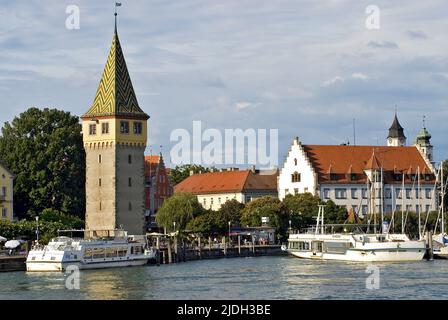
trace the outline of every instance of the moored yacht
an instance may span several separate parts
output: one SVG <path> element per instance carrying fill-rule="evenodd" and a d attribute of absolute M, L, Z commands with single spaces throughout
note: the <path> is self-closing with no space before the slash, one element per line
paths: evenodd
<path fill-rule="evenodd" d="M 30 272 L 56 272 L 65 271 L 68 266 L 76 266 L 80 269 L 93 269 L 134 266 L 138 266 L 147 264 L 149 259 L 155 258 L 156 252 L 147 246 L 146 240 L 142 237 L 132 236 L 128 236 L 126 232 L 122 230 L 117 230 L 102 232 L 101 236 L 87 239 L 81 238 L 62 236 L 60 234 L 68 232 L 72 234 L 80 231 L 75 230 L 71 231 L 62 231 L 45 246 L 39 245 L 35 245 L 29 253 L 26 262 L 26 269 Z"/>
<path fill-rule="evenodd" d="M 397 234 L 379 233 L 371 234 L 351 232 L 349 233 L 326 233 L 326 227 L 324 224 L 324 206 L 320 206 L 317 220 L 316 227 L 307 233 L 291 233 L 288 240 L 287 252 L 296 257 L 300 258 L 326 260 L 336 260 L 366 262 L 409 261 L 419 261 L 423 259 L 425 253 L 426 247 L 425 241 L 412 241 L 404 234 Z"/>

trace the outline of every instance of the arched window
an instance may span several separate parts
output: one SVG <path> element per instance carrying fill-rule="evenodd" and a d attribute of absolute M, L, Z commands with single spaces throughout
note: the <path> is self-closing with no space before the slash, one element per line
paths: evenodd
<path fill-rule="evenodd" d="M 291 180 L 293 183 L 298 182 L 302 181 L 301 180 L 301 177 L 300 173 L 296 172 L 294 172 L 291 176 Z"/>
<path fill-rule="evenodd" d="M 294 165 L 297 166 L 298 161 L 297 160 L 295 157 L 294 161 Z"/>

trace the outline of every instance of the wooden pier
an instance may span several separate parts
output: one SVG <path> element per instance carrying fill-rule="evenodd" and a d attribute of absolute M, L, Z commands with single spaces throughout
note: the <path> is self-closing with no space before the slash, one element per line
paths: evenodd
<path fill-rule="evenodd" d="M 25 265 L 26 260 L 26 256 L 20 255 L 18 256 L 0 256 L 0 272 L 22 271 L 26 271 L 26 263 Z"/>
<path fill-rule="evenodd" d="M 217 248 L 213 247 L 187 248 L 184 246 L 180 246 L 171 248 L 171 246 L 159 249 L 155 260 L 150 263 L 154 264 L 166 264 L 191 261 L 197 260 L 208 259 L 231 258 L 244 257 L 273 256 L 286 255 L 287 253 L 281 249 L 281 245 L 249 245 L 251 246 L 227 247 L 225 246 Z"/>

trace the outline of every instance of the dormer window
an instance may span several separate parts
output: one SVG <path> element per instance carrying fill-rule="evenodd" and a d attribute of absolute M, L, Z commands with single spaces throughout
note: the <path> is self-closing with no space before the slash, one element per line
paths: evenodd
<path fill-rule="evenodd" d="M 330 173 L 330 181 L 336 181 L 337 179 L 337 175 L 334 173 Z"/>

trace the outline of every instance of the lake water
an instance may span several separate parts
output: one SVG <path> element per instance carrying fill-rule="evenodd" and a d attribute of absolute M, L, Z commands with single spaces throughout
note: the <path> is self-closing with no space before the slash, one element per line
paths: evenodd
<path fill-rule="evenodd" d="M 206 260 L 168 265 L 80 271 L 80 290 L 68 290 L 65 285 L 66 277 L 63 273 L 28 273 L 22 272 L 0 273 L 0 299 L 165 299 L 345 299 L 447 299 L 448 285 L 448 260 L 442 260 L 402 263 L 375 264 L 379 269 L 380 289 L 366 289 L 366 280 L 372 273 L 366 273 L 367 264 L 342 262 L 312 261 L 283 256 L 281 257 L 260 257 Z"/>

